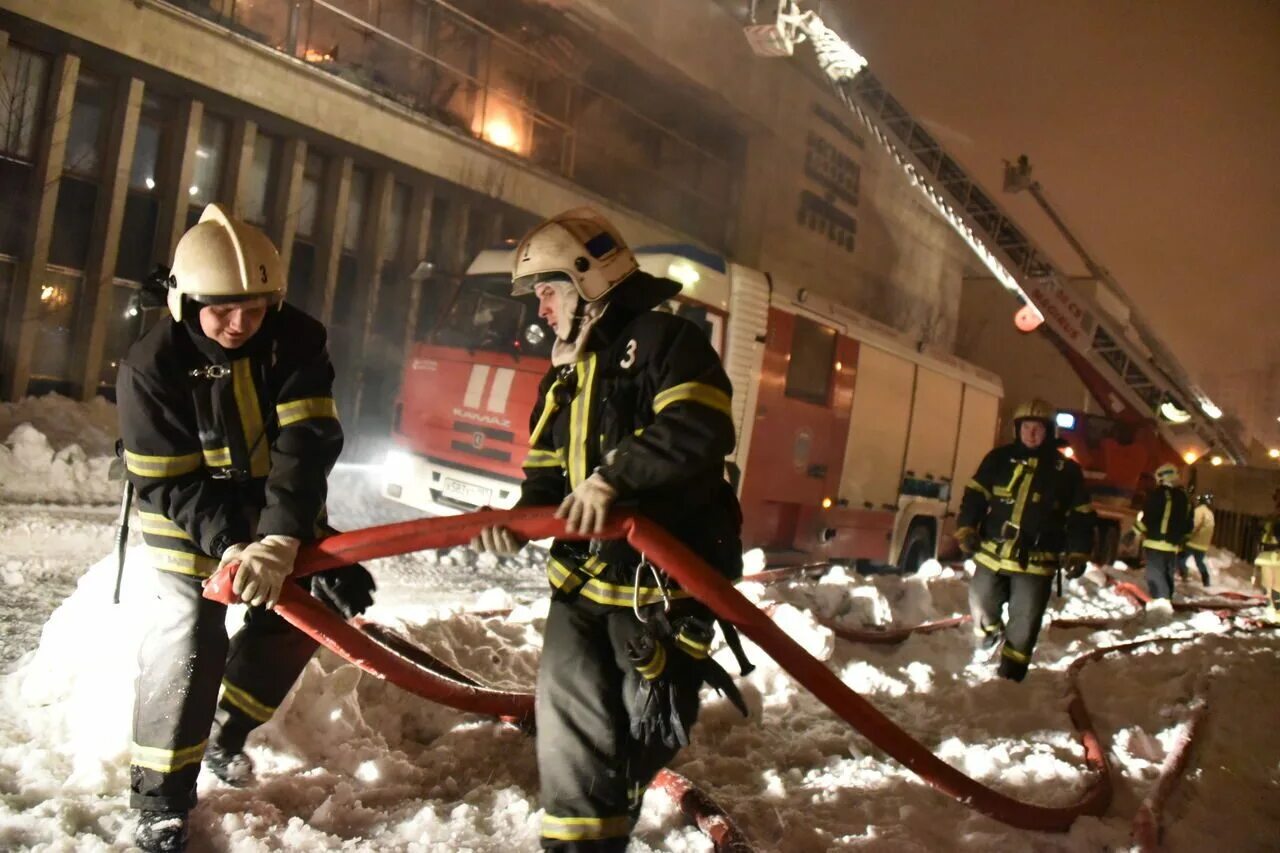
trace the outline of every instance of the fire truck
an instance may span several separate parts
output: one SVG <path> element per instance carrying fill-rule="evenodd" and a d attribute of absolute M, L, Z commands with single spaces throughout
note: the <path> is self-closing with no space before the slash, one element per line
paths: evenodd
<path fill-rule="evenodd" d="M 733 381 L 738 445 L 730 470 L 744 508 L 744 545 L 799 559 L 839 559 L 915 570 L 929 556 L 952 553 L 950 535 L 965 483 L 988 448 L 1009 437 L 997 425 L 1001 379 L 945 353 L 935 353 L 832 300 L 690 246 L 654 246 L 637 252 L 645 271 L 682 282 L 684 292 L 667 307 L 704 327 Z M 1095 559 L 1111 562 L 1158 464 L 1213 454 L 1231 462 L 1244 462 L 1243 442 L 1220 420 L 1223 416 L 1141 318 L 1114 278 L 1094 262 L 1049 206 L 1024 159 L 1008 169 L 1005 190 L 1029 190 L 1084 261 L 1094 280 L 1088 288 L 1072 281 L 867 69 L 865 60 L 811 12 L 801 12 L 795 0 L 778 0 L 772 17 L 745 28 L 753 49 L 762 56 L 792 56 L 796 45 L 807 40 L 840 99 L 865 125 L 998 280 L 1021 304 L 1019 327 L 1047 337 L 1097 400 L 1101 412 L 1060 411 L 1056 417 L 1062 452 L 1082 464 L 1102 524 Z M 536 302 L 509 296 L 510 247 L 481 253 L 472 264 L 442 322 L 408 358 L 393 431 L 397 448 L 386 459 L 385 495 L 433 512 L 466 512 L 482 506 L 509 508 L 517 500 L 537 384 L 549 364 L 550 334 L 536 319 Z"/>
<path fill-rule="evenodd" d="M 962 485 L 994 441 L 1001 380 L 952 356 L 922 349 L 905 336 L 832 300 L 688 245 L 641 247 L 636 256 L 645 271 L 682 282 L 682 294 L 663 307 L 701 326 L 723 361 L 734 387 L 733 413 L 739 439 L 729 470 L 744 507 L 744 546 L 765 548 L 775 560 L 837 559 L 913 569 L 934 555 L 958 507 Z M 385 460 L 383 494 L 431 513 L 460 513 L 483 507 L 510 508 L 517 501 L 538 382 L 549 368 L 550 333 L 537 317 L 535 298 L 510 296 L 511 248 L 480 252 L 429 339 L 415 346 L 407 362 L 393 428 L 396 447 Z"/>

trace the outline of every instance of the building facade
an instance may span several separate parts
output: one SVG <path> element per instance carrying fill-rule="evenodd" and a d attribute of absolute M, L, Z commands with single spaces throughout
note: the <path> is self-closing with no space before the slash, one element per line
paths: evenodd
<path fill-rule="evenodd" d="M 517 238 L 540 218 L 578 204 L 593 204 L 615 219 L 632 245 L 690 243 L 839 299 L 937 349 L 953 347 L 967 251 L 800 60 L 770 61 L 752 56 L 730 4 L 684 0 L 134 0 L 5 0 L 0 17 L 0 302 L 6 306 L 0 365 L 0 394 L 6 399 L 54 391 L 83 399 L 113 394 L 115 367 L 139 329 L 131 298 L 208 202 L 221 201 L 271 234 L 288 266 L 289 299 L 329 324 L 343 418 L 375 433 L 385 430 L 407 344 L 428 332 L 472 256 L 482 248 Z"/>

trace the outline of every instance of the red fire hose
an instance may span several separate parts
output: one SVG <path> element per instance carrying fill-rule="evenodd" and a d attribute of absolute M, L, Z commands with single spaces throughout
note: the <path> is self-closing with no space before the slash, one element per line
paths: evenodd
<path fill-rule="evenodd" d="M 1022 802 L 975 781 L 936 756 L 857 694 L 785 633 L 723 578 L 664 530 L 642 517 L 619 512 L 596 538 L 624 538 L 722 618 L 734 624 L 819 699 L 876 745 L 937 789 L 979 811 L 1014 827 L 1044 831 L 1065 831 L 1080 814 L 1101 814 L 1110 802 L 1111 789 L 1105 753 L 1090 726 L 1082 703 L 1068 710 L 1084 734 L 1085 763 L 1096 773 L 1086 792 L 1071 805 L 1054 807 Z M 421 550 L 448 547 L 467 542 L 483 528 L 500 523 L 522 538 L 571 537 L 548 508 L 507 512 L 489 511 L 454 517 L 410 521 L 336 535 L 305 547 L 298 558 L 295 578 L 352 563 Z M 532 710 L 528 699 L 450 681 L 448 689 L 423 677 L 421 668 L 393 655 L 290 584 L 277 609 L 285 619 L 364 669 L 434 701 L 469 711 L 524 719 Z M 205 595 L 224 603 L 235 601 L 230 585 L 232 564 L 211 578 Z"/>

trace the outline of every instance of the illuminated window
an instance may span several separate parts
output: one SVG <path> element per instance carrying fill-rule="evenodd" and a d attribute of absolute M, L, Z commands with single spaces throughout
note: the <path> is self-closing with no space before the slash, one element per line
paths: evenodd
<path fill-rule="evenodd" d="M 797 315 L 794 319 L 794 329 L 785 387 L 785 395 L 823 406 L 828 404 L 834 360 L 836 333 L 834 329 Z"/>

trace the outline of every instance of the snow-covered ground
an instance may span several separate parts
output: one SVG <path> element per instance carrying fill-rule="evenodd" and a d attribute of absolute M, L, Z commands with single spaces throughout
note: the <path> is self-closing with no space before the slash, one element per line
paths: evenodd
<path fill-rule="evenodd" d="M 772 586 L 741 585 L 790 635 L 894 721 L 964 772 L 1019 799 L 1048 804 L 1069 803 L 1089 782 L 1062 697 L 1066 665 L 1085 650 L 1137 638 L 1167 636 L 1187 638 L 1135 655 L 1110 657 L 1086 667 L 1080 685 L 1113 762 L 1114 802 L 1105 817 L 1080 819 L 1061 836 L 1011 829 L 944 796 L 874 749 L 748 642 L 757 671 L 741 683 L 753 715 L 745 722 L 723 701 L 709 694 L 694 741 L 673 766 L 723 805 L 759 850 L 1127 850 L 1131 818 L 1150 789 L 1198 684 L 1208 681 L 1210 712 L 1187 773 L 1166 807 L 1165 838 L 1169 850 L 1280 850 L 1280 732 L 1274 711 L 1280 676 L 1280 633 L 1243 631 L 1213 615 L 1151 611 L 1107 630 L 1045 628 L 1029 679 L 1019 686 L 994 678 L 989 665 L 972 663 L 967 629 L 915 636 L 897 647 L 857 645 L 837 639 L 818 619 L 846 626 L 908 625 L 965 611 L 965 573 L 930 565 L 915 578 L 863 577 L 835 568 L 820 579 Z M 91 451 L 76 458 L 105 478 L 110 422 L 101 409 L 47 399 L 0 411 L 10 450 L 47 443 L 50 454 L 25 457 L 28 482 L 0 484 L 0 604 L 0 653 L 11 669 L 0 680 L 0 849 L 128 850 L 135 817 L 127 806 L 129 728 L 137 640 L 147 617 L 151 572 L 136 541 L 129 552 L 121 603 L 114 606 L 113 507 L 119 484 L 74 478 L 58 458 L 80 434 Z M 233 850 L 513 851 L 537 849 L 538 808 L 533 742 L 510 726 L 428 704 L 321 651 L 277 715 L 249 741 L 259 783 L 239 791 L 202 776 L 200 804 L 193 814 L 193 851 Z M 382 561 L 372 567 L 381 587 L 369 618 L 395 627 L 448 663 L 485 683 L 509 689 L 532 688 L 547 600 L 535 548 L 503 563 L 461 548 Z M 345 465 L 336 472 L 331 512 L 338 527 L 406 518 L 407 512 L 378 499 L 369 468 Z M 650 793 L 632 850 L 709 851 L 712 846 L 661 793 Z M 1052 603 L 1050 617 L 1123 616 L 1134 612 L 1093 570 Z M 1218 553 L 1210 560 L 1216 588 L 1248 591 L 1250 568 Z M 50 420 L 25 432 L 12 418 L 25 405 L 27 421 Z M 469 613 L 514 608 L 502 619 Z M 721 648 L 718 659 L 735 672 L 732 656 Z M 1196 580 L 1181 591 L 1201 594 Z"/>

